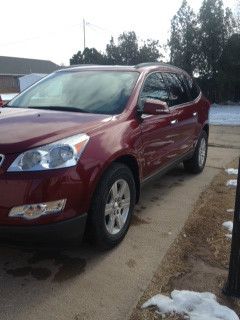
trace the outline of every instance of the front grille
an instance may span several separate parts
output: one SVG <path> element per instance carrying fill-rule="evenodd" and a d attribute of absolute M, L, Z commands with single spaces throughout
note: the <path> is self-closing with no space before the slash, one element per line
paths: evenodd
<path fill-rule="evenodd" d="M 0 154 L 0 166 L 1 166 L 4 160 L 4 155 L 2 154 Z"/>

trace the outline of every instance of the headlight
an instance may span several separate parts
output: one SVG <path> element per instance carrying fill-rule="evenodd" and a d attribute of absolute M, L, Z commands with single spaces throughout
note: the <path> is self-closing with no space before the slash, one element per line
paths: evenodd
<path fill-rule="evenodd" d="M 8 169 L 8 172 L 31 171 L 38 171 L 52 169 L 64 168 L 74 166 L 76 165 L 89 140 L 89 136 L 86 134 L 79 134 L 74 136 L 34 149 L 25 152 L 18 156 Z"/>

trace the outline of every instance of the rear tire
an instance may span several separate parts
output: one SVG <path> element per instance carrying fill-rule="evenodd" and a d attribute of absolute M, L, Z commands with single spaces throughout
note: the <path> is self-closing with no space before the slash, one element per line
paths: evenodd
<path fill-rule="evenodd" d="M 126 165 L 119 163 L 113 163 L 109 169 L 104 174 L 94 194 L 89 214 L 89 225 L 88 227 L 91 234 L 91 238 L 98 247 L 103 250 L 110 249 L 122 241 L 128 231 L 136 199 L 136 190 L 134 178 L 132 172 Z"/>
<path fill-rule="evenodd" d="M 197 143 L 194 153 L 191 159 L 187 160 L 183 162 L 185 170 L 188 172 L 192 173 L 197 174 L 202 172 L 205 166 L 206 161 L 207 157 L 208 145 L 208 136 L 206 132 L 204 131 L 202 131 L 202 132 Z"/>

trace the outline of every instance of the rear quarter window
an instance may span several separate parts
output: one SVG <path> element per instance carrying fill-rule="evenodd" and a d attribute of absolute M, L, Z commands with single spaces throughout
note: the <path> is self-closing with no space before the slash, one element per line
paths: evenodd
<path fill-rule="evenodd" d="M 169 97 L 169 105 L 172 106 L 173 106 L 185 103 L 189 101 L 189 96 L 186 88 L 182 80 L 178 74 L 172 73 L 163 73 L 163 76 L 166 83 L 169 89 L 170 96 Z"/>
<path fill-rule="evenodd" d="M 195 100 L 199 95 L 201 91 L 199 87 L 194 80 L 190 77 L 185 77 L 187 82 L 191 98 L 191 100 Z"/>

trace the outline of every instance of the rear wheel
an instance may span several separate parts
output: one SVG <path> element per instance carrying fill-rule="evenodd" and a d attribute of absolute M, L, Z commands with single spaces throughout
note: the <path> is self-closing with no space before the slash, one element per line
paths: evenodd
<path fill-rule="evenodd" d="M 119 163 L 114 163 L 106 172 L 102 178 L 95 192 L 92 202 L 91 208 L 89 213 L 91 237 L 97 245 L 102 249 L 109 249 L 115 246 L 123 239 L 127 232 L 129 227 L 135 203 L 136 195 L 136 191 L 134 179 L 131 170 L 123 164 Z"/>
<path fill-rule="evenodd" d="M 207 157 L 208 145 L 208 137 L 206 132 L 204 130 L 201 134 L 196 146 L 194 153 L 192 158 L 183 162 L 184 164 L 185 170 L 191 173 L 195 173 L 196 174 L 202 172 L 205 166 L 206 161 Z"/>

